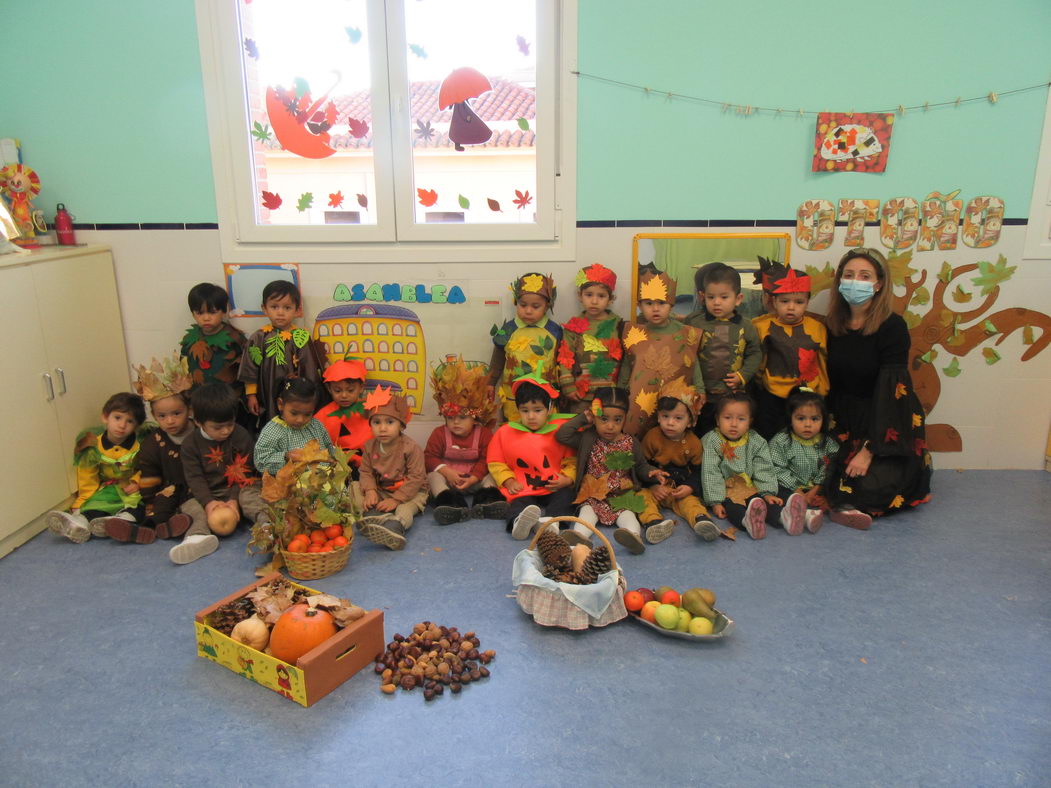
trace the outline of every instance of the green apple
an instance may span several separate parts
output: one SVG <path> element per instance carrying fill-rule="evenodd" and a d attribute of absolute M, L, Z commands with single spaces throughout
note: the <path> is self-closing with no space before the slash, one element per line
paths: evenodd
<path fill-rule="evenodd" d="M 693 617 L 686 609 L 679 608 L 679 620 L 675 630 L 682 632 L 688 632 L 688 626 Z"/>
<path fill-rule="evenodd" d="M 688 628 L 688 632 L 693 635 L 705 635 L 712 634 L 713 628 L 713 622 L 709 619 L 702 616 L 695 616 L 689 623 Z"/>
<path fill-rule="evenodd" d="M 677 628 L 679 621 L 679 608 L 673 605 L 667 604 L 661 604 L 655 611 L 655 620 L 658 625 L 665 629 L 673 630 Z"/>

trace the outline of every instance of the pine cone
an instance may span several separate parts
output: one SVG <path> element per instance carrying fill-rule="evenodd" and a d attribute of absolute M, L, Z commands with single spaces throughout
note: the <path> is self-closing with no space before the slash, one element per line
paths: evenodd
<path fill-rule="evenodd" d="M 219 608 L 210 615 L 209 622 L 211 626 L 226 635 L 230 635 L 234 627 L 239 622 L 255 615 L 255 605 L 246 597 L 241 597 L 233 602 Z"/>
<path fill-rule="evenodd" d="M 557 570 L 568 570 L 571 566 L 571 550 L 567 542 L 560 536 L 546 529 L 537 540 L 537 548 L 542 561 L 547 565 Z"/>
<path fill-rule="evenodd" d="M 586 558 L 581 568 L 577 574 L 581 579 L 582 584 L 588 584 L 597 582 L 599 576 L 612 568 L 612 560 L 608 549 L 605 545 L 601 545 L 593 550 Z"/>
<path fill-rule="evenodd" d="M 573 584 L 579 584 L 579 578 L 575 572 L 562 570 L 555 573 L 553 579 L 557 582 L 561 582 Z"/>

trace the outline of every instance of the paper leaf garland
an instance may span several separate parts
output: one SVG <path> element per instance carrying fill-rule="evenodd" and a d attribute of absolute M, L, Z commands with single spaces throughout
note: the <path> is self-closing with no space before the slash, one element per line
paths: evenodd
<path fill-rule="evenodd" d="M 639 296 L 641 300 L 667 301 L 667 287 L 661 277 L 654 276 L 641 284 Z"/>
<path fill-rule="evenodd" d="M 520 116 L 517 120 L 517 124 L 522 131 L 527 131 L 530 129 L 530 125 L 528 119 Z"/>
<path fill-rule="evenodd" d="M 944 367 L 942 370 L 945 375 L 952 378 L 956 377 L 962 372 L 957 358 L 954 357 L 948 366 Z"/>

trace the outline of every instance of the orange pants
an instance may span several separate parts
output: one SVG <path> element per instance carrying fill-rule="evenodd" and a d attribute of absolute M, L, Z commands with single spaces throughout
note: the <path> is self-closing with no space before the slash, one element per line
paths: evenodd
<path fill-rule="evenodd" d="M 688 495 L 681 499 L 666 499 L 663 506 L 685 520 L 690 527 L 699 519 L 709 519 L 708 511 L 699 498 L 693 495 Z M 645 508 L 639 516 L 639 520 L 644 526 L 661 520 L 660 509 L 662 505 L 657 502 L 650 489 L 644 488 L 641 492 L 645 502 Z"/>

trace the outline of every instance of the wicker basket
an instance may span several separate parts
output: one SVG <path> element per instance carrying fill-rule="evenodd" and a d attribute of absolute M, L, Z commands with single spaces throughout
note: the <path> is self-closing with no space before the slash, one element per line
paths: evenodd
<path fill-rule="evenodd" d="M 516 559 L 516 569 L 526 568 L 518 579 L 516 598 L 519 605 L 537 624 L 576 630 L 605 626 L 625 618 L 628 614 L 623 601 L 627 586 L 608 539 L 593 525 L 577 517 L 565 516 L 542 521 L 527 549 L 522 551 Z M 601 577 L 599 582 L 607 585 L 609 597 L 602 610 L 585 610 L 565 595 L 583 586 L 555 582 L 540 575 L 539 568 L 542 562 L 535 547 L 540 535 L 550 524 L 559 522 L 580 523 L 590 529 L 609 550 L 613 568 Z"/>
<path fill-rule="evenodd" d="M 282 547 L 280 553 L 290 576 L 297 579 L 306 580 L 313 580 L 329 576 L 343 569 L 347 564 L 353 545 L 354 534 L 352 528 L 346 528 L 345 532 L 348 544 L 328 552 L 307 553 L 303 552 L 289 552 Z"/>

